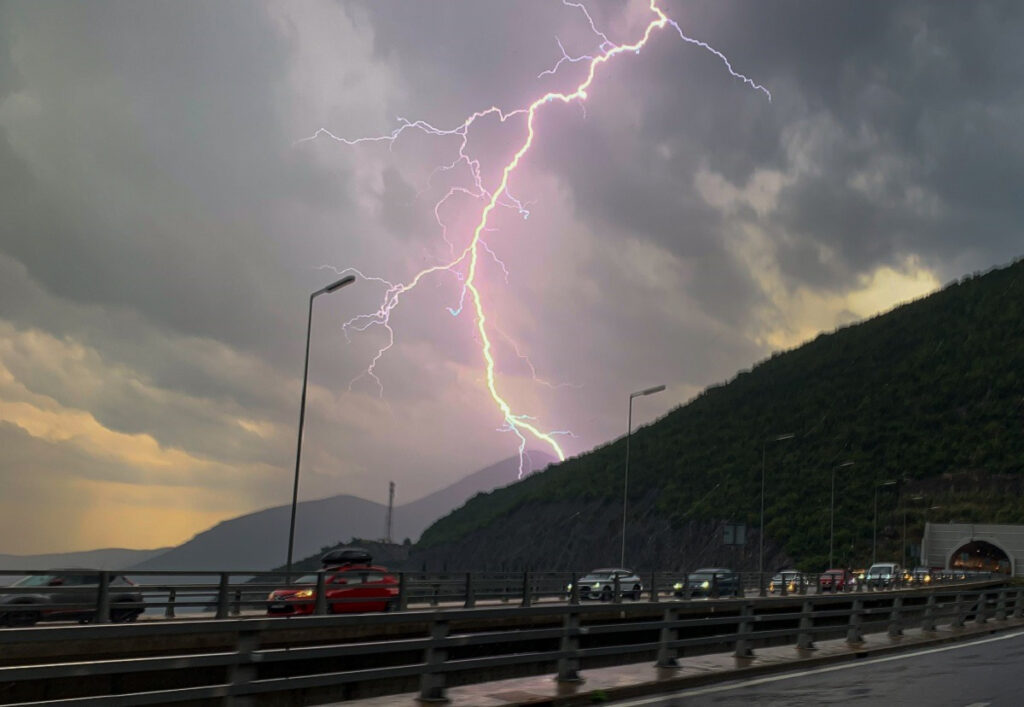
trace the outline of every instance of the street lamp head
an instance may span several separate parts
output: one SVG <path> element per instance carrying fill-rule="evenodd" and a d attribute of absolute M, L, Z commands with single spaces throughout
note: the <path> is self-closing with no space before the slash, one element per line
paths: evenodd
<path fill-rule="evenodd" d="M 778 435 L 773 438 L 774 441 L 782 441 L 795 438 L 795 433 L 786 433 L 784 434 Z"/>
<path fill-rule="evenodd" d="M 355 281 L 356 277 L 355 275 L 350 274 L 325 287 L 324 290 L 327 293 L 332 293 L 341 288 L 351 284 Z"/>
<path fill-rule="evenodd" d="M 849 467 L 855 465 L 855 461 L 846 461 L 836 466 L 835 468 L 842 468 Z"/>
<path fill-rule="evenodd" d="M 663 385 L 660 385 L 652 387 L 643 390 L 631 393 L 629 397 L 631 400 L 636 397 L 640 397 L 654 394 L 665 390 L 667 386 Z"/>
<path fill-rule="evenodd" d="M 898 481 L 892 480 L 888 481 L 886 481 L 878 484 L 879 487 L 896 485 Z"/>

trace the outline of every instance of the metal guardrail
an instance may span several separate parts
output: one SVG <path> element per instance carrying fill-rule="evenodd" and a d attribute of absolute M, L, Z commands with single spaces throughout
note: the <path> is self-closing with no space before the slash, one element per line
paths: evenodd
<path fill-rule="evenodd" d="M 100 692 L 46 700 L 46 704 L 105 705 L 163 704 L 372 683 L 394 690 L 400 679 L 418 679 L 421 701 L 442 701 L 451 675 L 458 673 L 460 683 L 488 680 L 490 671 L 518 665 L 539 674 L 552 669 L 558 681 L 576 682 L 583 662 L 613 658 L 619 662 L 634 662 L 653 655 L 659 668 L 676 668 L 682 651 L 726 645 L 737 657 L 751 657 L 756 646 L 783 641 L 810 650 L 821 635 L 844 636 L 849 644 L 863 643 L 864 632 L 883 631 L 895 637 L 911 626 L 934 632 L 940 623 L 962 628 L 967 621 L 982 623 L 1024 617 L 1024 588 L 986 586 L 803 597 L 797 612 L 772 600 L 752 599 L 710 602 L 637 602 L 615 607 L 610 620 L 608 604 L 570 604 L 526 607 L 495 607 L 409 613 L 302 617 L 284 621 L 272 619 L 149 623 L 138 626 L 55 627 L 43 630 L 11 629 L 0 631 L 0 645 L 69 640 L 87 634 L 93 639 L 142 638 L 153 645 L 187 633 L 235 633 L 235 649 L 167 656 L 0 666 L 0 680 L 9 696 L 17 686 L 69 678 Z M 314 631 L 358 627 L 380 636 L 401 624 L 418 626 L 419 635 L 373 640 L 265 647 L 287 635 L 306 635 Z M 163 675 L 158 684 L 179 684 L 165 675 L 214 675 L 207 682 L 179 688 L 117 692 L 124 675 Z M 474 632 L 452 632 L 460 623 L 509 617 L 530 617 L 537 628 L 491 628 Z M 682 612 L 686 608 L 707 608 L 703 616 L 688 619 Z M 326 659 L 335 669 L 320 669 Z"/>
<path fill-rule="evenodd" d="M 288 581 L 310 573 L 317 576 L 312 598 L 289 602 L 314 614 L 345 613 L 345 604 L 366 603 L 366 598 L 328 597 L 324 585 L 327 573 L 294 572 L 289 576 L 281 573 L 251 572 L 150 571 L 125 573 L 89 570 L 29 571 L 0 570 L 0 576 L 60 576 L 91 578 L 92 584 L 76 586 L 0 587 L 0 625 L 25 625 L 40 620 L 77 620 L 94 624 L 133 620 L 138 613 L 149 612 L 147 620 L 204 617 L 218 619 L 236 616 L 268 613 L 270 591 L 288 587 Z M 576 604 L 583 600 L 577 588 L 581 572 L 523 572 L 511 573 L 438 573 L 404 572 L 390 573 L 397 581 L 389 598 L 373 600 L 390 610 L 469 608 L 480 605 L 525 606 L 554 602 Z M 688 572 L 650 572 L 642 574 L 639 589 L 614 582 L 605 598 L 617 605 L 627 599 L 652 601 L 689 600 L 698 597 L 710 598 L 768 596 L 773 573 L 736 573 L 736 583 L 714 578 L 695 587 Z M 948 570 L 932 576 L 927 584 L 895 578 L 887 588 L 845 584 L 841 593 L 857 593 L 954 584 L 993 578 L 991 574 Z M 793 582 L 784 582 L 772 592 L 779 596 L 835 593 L 836 587 L 822 588 L 819 574 L 799 573 Z M 115 578 L 129 576 L 138 586 L 115 585 Z M 50 595 L 54 602 L 40 601 L 40 594 Z"/>

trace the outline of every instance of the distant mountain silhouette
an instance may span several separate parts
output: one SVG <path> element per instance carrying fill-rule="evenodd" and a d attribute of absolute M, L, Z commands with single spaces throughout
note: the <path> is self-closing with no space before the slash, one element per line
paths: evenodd
<path fill-rule="evenodd" d="M 35 555 L 16 555 L 0 554 L 0 570 L 41 570 L 45 569 L 79 567 L 116 570 L 145 561 L 166 552 L 171 548 L 162 548 L 151 550 L 136 550 L 115 548 L 77 552 L 45 554 Z M 0 578 L 0 584 L 6 583 Z"/>
<path fill-rule="evenodd" d="M 266 570 L 285 564 L 291 505 L 283 505 L 248 514 L 222 522 L 181 545 L 132 565 L 131 570 L 220 570 L 229 571 Z M 350 495 L 339 495 L 323 499 L 299 502 L 297 512 L 294 559 L 302 558 L 317 552 L 321 548 L 354 537 L 381 538 L 385 531 L 386 506 Z M 396 506 L 394 510 L 392 538 L 396 543 L 408 538 L 415 541 L 427 526 L 455 509 L 477 494 L 513 483 L 517 479 L 518 457 L 513 457 L 480 470 L 447 487 L 416 501 Z M 541 452 L 529 452 L 530 470 L 541 469 L 557 460 Z"/>

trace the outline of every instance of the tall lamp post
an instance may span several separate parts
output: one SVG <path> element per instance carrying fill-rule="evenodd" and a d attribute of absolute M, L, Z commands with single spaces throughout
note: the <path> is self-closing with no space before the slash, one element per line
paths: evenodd
<path fill-rule="evenodd" d="M 880 488 L 895 485 L 897 483 L 894 479 L 876 484 L 874 490 L 874 514 L 873 518 L 872 561 L 872 565 L 876 563 L 877 537 L 877 524 L 878 510 L 877 508 L 878 492 Z"/>
<path fill-rule="evenodd" d="M 624 477 L 623 510 L 622 519 L 622 528 L 620 562 L 620 567 L 625 566 L 626 519 L 628 498 L 628 479 L 630 447 L 630 441 L 632 426 L 631 415 L 633 398 L 651 395 L 666 390 L 666 385 L 659 385 L 636 392 L 630 393 L 629 398 L 626 445 L 626 455 Z"/>
<path fill-rule="evenodd" d="M 835 480 L 836 471 L 841 468 L 849 467 L 854 465 L 854 461 L 846 461 L 838 465 L 833 466 L 831 472 L 830 522 L 829 560 L 827 565 L 830 570 L 833 566 L 834 517 Z"/>
<path fill-rule="evenodd" d="M 793 433 L 785 433 L 764 440 L 762 446 L 762 459 L 761 482 L 760 505 L 759 558 L 759 574 L 763 581 L 764 567 L 764 545 L 765 493 L 766 449 L 768 442 L 775 442 L 793 439 L 796 435 Z M 762 590 L 765 582 L 761 581 Z"/>
<path fill-rule="evenodd" d="M 348 275 L 311 294 L 309 300 L 303 380 L 300 407 L 294 479 L 288 545 L 286 571 L 290 573 L 292 568 L 294 537 L 300 465 L 308 375 L 310 342 L 313 302 L 316 297 L 322 294 L 330 294 L 354 282 L 356 278 L 352 275 Z M 291 575 L 287 574 L 287 583 L 291 582 Z"/>

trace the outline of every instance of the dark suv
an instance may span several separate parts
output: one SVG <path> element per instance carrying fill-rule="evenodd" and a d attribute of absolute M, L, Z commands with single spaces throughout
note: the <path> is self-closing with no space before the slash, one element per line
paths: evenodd
<path fill-rule="evenodd" d="M 53 621 L 76 620 L 84 623 L 94 619 L 98 600 L 99 580 L 100 576 L 98 570 L 80 569 L 63 569 L 25 577 L 9 587 L 0 588 L 0 625 L 15 626 L 30 626 L 40 621 Z M 142 595 L 133 582 L 121 575 L 111 575 L 109 585 L 110 619 L 115 622 L 133 622 L 144 611 Z"/>

